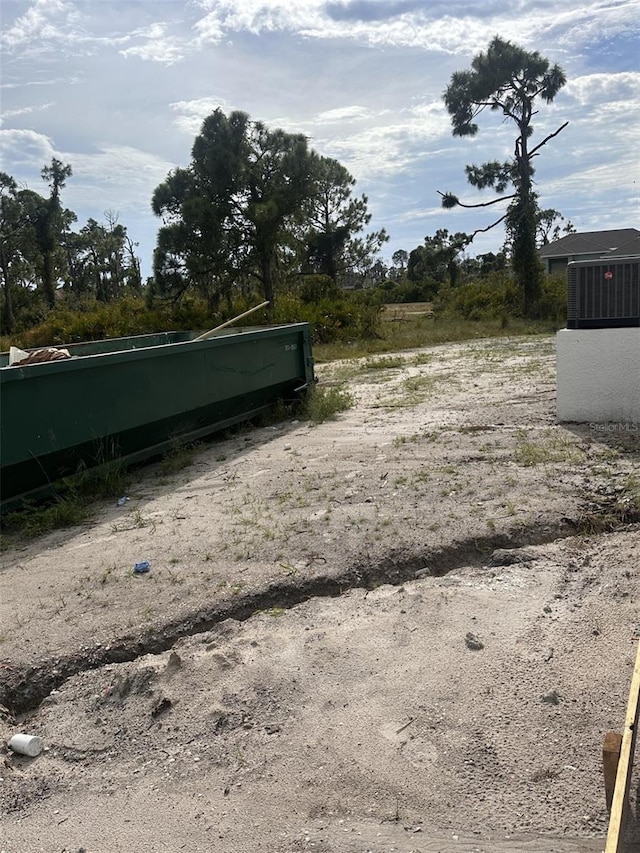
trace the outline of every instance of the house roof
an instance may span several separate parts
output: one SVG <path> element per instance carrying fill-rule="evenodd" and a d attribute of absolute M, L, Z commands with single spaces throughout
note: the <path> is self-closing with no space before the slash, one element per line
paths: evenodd
<path fill-rule="evenodd" d="M 542 258 L 565 257 L 584 254 L 603 254 L 628 255 L 640 253 L 640 231 L 634 228 L 577 233 L 571 233 L 560 239 L 541 247 L 539 254 Z"/>

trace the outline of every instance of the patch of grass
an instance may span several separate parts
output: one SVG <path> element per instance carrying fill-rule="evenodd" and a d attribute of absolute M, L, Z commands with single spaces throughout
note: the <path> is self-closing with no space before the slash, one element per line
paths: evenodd
<path fill-rule="evenodd" d="M 505 327 L 501 318 L 472 320 L 456 316 L 441 315 L 436 312 L 435 319 L 422 314 L 407 314 L 399 323 L 383 314 L 376 335 L 369 338 L 357 338 L 338 340 L 328 343 L 314 342 L 314 358 L 318 364 L 338 360 L 361 358 L 418 349 L 439 344 L 493 338 L 497 342 L 501 339 L 522 336 L 530 337 L 554 334 L 558 325 L 548 321 L 533 321 L 522 319 L 512 319 Z M 416 354 L 415 359 L 429 359 L 429 354 Z"/>
<path fill-rule="evenodd" d="M 57 529 L 71 527 L 84 521 L 89 517 L 91 510 L 86 498 L 80 494 L 72 491 L 63 496 L 56 496 L 52 502 L 41 506 L 27 505 L 21 510 L 7 514 L 3 519 L 3 529 L 5 534 L 15 534 L 29 539 L 38 537 Z"/>
<path fill-rule="evenodd" d="M 632 524 L 640 522 L 640 476 L 631 474 L 623 484 L 601 486 L 595 494 L 590 496 L 585 510 L 577 521 L 577 528 L 579 532 L 588 535 L 612 531 L 627 524 Z"/>
<path fill-rule="evenodd" d="M 11 547 L 7 534 L 30 539 L 44 535 L 56 529 L 66 528 L 82 523 L 92 515 L 101 500 L 126 494 L 129 475 L 118 457 L 118 449 L 113 445 L 95 447 L 94 458 L 95 467 L 81 467 L 75 475 L 67 477 L 52 485 L 53 493 L 36 502 L 26 501 L 14 511 L 5 513 L 2 518 L 3 537 L 2 550 Z"/>
<path fill-rule="evenodd" d="M 176 443 L 166 454 L 162 459 L 159 465 L 160 471 L 166 476 L 176 473 L 192 465 L 194 461 L 197 449 L 201 446 L 199 442 L 192 442 L 184 444 Z"/>
<path fill-rule="evenodd" d="M 405 362 L 402 357 L 383 356 L 385 357 L 367 358 L 364 364 L 364 368 L 367 370 L 379 370 L 396 369 L 404 366 Z"/>
<path fill-rule="evenodd" d="M 332 419 L 341 412 L 349 409 L 355 402 L 350 392 L 340 386 L 322 387 L 314 386 L 309 391 L 303 407 L 303 416 L 316 425 Z"/>
<path fill-rule="evenodd" d="M 413 366 L 419 366 L 427 364 L 432 361 L 432 355 L 428 353 L 418 353 L 411 357 L 406 363 Z"/>
<path fill-rule="evenodd" d="M 436 377 L 428 375 L 417 375 L 408 377 L 403 381 L 398 394 L 382 400 L 380 406 L 388 409 L 410 407 L 416 406 L 428 399 L 431 395 L 438 381 Z"/>
<path fill-rule="evenodd" d="M 542 433 L 538 439 L 529 440 L 526 432 L 522 431 L 518 434 L 518 443 L 514 451 L 514 461 L 525 467 L 529 467 L 540 464 L 563 463 L 575 464 L 583 461 L 584 453 L 576 443 L 562 435 L 549 431 Z"/>

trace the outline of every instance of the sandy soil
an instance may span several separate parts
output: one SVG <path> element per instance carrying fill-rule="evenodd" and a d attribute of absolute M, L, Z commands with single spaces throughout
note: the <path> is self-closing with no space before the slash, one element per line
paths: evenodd
<path fill-rule="evenodd" d="M 555 424 L 555 361 L 552 338 L 533 338 L 452 345 L 317 368 L 322 385 L 346 383 L 356 404 L 336 420 L 317 426 L 295 421 L 249 430 L 200 448 L 190 466 L 169 474 L 165 463 L 139 470 L 124 506 L 105 505 L 90 524 L 5 551 L 0 576 L 1 740 L 20 730 L 42 736 L 46 750 L 33 760 L 4 749 L 0 771 L 0 849 L 3 853 L 157 851 L 371 853 L 453 853 L 601 851 L 607 823 L 600 763 L 604 733 L 622 728 L 640 622 L 637 518 L 608 533 L 595 532 L 605 513 L 620 509 L 626 481 L 638 468 L 640 444 L 628 425 L 601 429 Z M 632 820 L 628 850 L 640 850 L 638 829 Z M 151 571 L 137 576 L 132 566 L 149 560 Z"/>

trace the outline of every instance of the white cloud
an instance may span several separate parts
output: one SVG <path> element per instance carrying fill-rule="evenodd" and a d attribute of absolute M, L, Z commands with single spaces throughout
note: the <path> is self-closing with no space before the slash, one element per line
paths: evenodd
<path fill-rule="evenodd" d="M 150 209 L 150 201 L 154 188 L 165 179 L 173 164 L 147 151 L 130 146 L 104 145 L 95 152 L 87 154 L 67 153 L 61 155 L 62 160 L 73 164 L 73 177 L 68 182 L 65 192 L 65 203 L 71 205 L 88 196 L 92 197 L 94 204 L 104 210 L 111 209 L 123 212 L 138 212 Z"/>
<path fill-rule="evenodd" d="M 577 100 L 580 105 L 609 104 L 613 102 L 622 102 L 628 106 L 630 113 L 630 117 L 637 113 L 637 108 L 640 103 L 640 72 L 622 72 L 618 73 L 597 73 L 579 76 L 568 81 L 563 92 L 568 96 Z"/>
<path fill-rule="evenodd" d="M 316 116 L 316 122 L 320 124 L 331 123 L 353 119 L 358 119 L 369 118 L 372 114 L 370 110 L 364 107 L 358 106 L 346 106 L 322 112 Z"/>
<path fill-rule="evenodd" d="M 184 40 L 177 37 L 166 23 L 157 21 L 146 29 L 133 31 L 126 40 L 142 39 L 142 43 L 122 49 L 119 51 L 125 58 L 134 57 L 144 60 L 156 62 L 168 65 L 172 65 L 183 60 L 188 51 Z"/>
<path fill-rule="evenodd" d="M 62 40 L 68 31 L 69 26 L 77 20 L 77 13 L 72 3 L 61 0 L 36 0 L 32 6 L 6 30 L 2 36 L 2 41 L 5 47 L 12 48 L 25 44 L 34 45 L 38 42 L 43 47 L 49 42 Z"/>
<path fill-rule="evenodd" d="M 209 97 L 211 98 L 201 98 L 188 101 L 181 101 L 170 104 L 170 108 L 178 114 L 174 122 L 174 124 L 180 131 L 193 137 L 200 132 L 202 123 L 206 117 L 219 108 L 227 114 L 230 110 L 229 104 L 221 98 Z"/>
<path fill-rule="evenodd" d="M 375 125 L 357 132 L 349 132 L 339 136 L 334 135 L 330 138 L 318 139 L 316 147 L 321 147 L 323 152 L 343 163 L 358 179 L 371 181 L 376 177 L 399 175 L 424 159 L 431 136 L 428 129 L 419 123 L 408 123 L 386 126 Z"/>
<path fill-rule="evenodd" d="M 535 166 L 542 203 L 568 214 L 578 227 L 600 210 L 604 222 L 629 226 L 639 209 L 631 182 L 638 177 L 637 148 L 640 78 L 633 52 L 633 34 L 638 32 L 636 0 L 550 0 L 459 0 L 455 6 L 448 0 L 354 0 L 162 0 L 22 0 L 3 6 L 3 128 L 0 132 L 2 169 L 44 191 L 39 172 L 53 155 L 73 166 L 74 174 L 65 187 L 64 202 L 77 211 L 80 222 L 107 209 L 119 210 L 133 238 L 149 235 L 141 252 L 150 260 L 157 222 L 150 212 L 150 195 L 174 165 L 188 162 L 190 146 L 204 119 L 219 107 L 227 114 L 237 108 L 273 127 L 304 133 L 317 152 L 339 159 L 358 181 L 357 192 L 367 192 L 374 228 L 387 227 L 396 243 L 410 249 L 437 227 L 471 231 L 487 214 L 476 212 L 470 227 L 463 212 L 442 212 L 436 189 L 474 195 L 464 176 L 464 164 L 508 157 L 513 153 L 514 128 L 487 112 L 476 139 L 454 139 L 442 96 L 453 70 L 463 70 L 496 33 L 562 64 L 569 81 L 552 105 L 542 105 L 534 121 L 536 142 L 568 119 L 570 126 L 544 148 Z M 486 239 L 500 242 L 495 232 Z"/>
<path fill-rule="evenodd" d="M 208 13 L 197 23 L 195 29 L 203 41 L 219 42 L 227 32 L 242 31 L 257 34 L 264 32 L 287 31 L 306 33 L 309 29 L 320 29 L 327 18 L 322 13 L 325 0 L 298 0 L 294 3 L 289 0 L 207 0 L 198 4 Z"/>
<path fill-rule="evenodd" d="M 51 160 L 56 154 L 52 140 L 46 135 L 27 129 L 2 129 L 0 133 L 0 160 L 11 163 L 28 173 L 35 170 L 39 173 L 43 165 Z"/>
<path fill-rule="evenodd" d="M 271 32 L 293 32 L 309 39 L 354 41 L 376 47 L 402 47 L 469 56 L 485 48 L 495 33 L 527 46 L 543 39 L 547 42 L 557 39 L 558 46 L 565 50 L 576 51 L 598 39 L 633 31 L 637 25 L 637 1 L 613 2 L 606 0 L 567 2 L 559 10 L 557 2 L 533 1 L 525 5 L 517 0 L 507 0 L 499 4 L 474 3 L 456 9 L 457 14 L 447 14 L 448 3 L 410 3 L 404 7 L 398 3 L 369 3 L 370 14 L 357 15 L 356 8 L 366 4 L 353 4 L 351 14 L 347 4 L 343 4 L 345 14 L 330 16 L 325 0 L 222 0 L 203 0 L 198 5 L 207 13 L 194 26 L 202 42 L 219 43 L 235 31 L 256 34 Z"/>
<path fill-rule="evenodd" d="M 37 111 L 48 109 L 55 106 L 55 102 L 51 102 L 40 105 L 24 107 L 11 110 L 11 109 L 4 111 L 0 117 L 0 125 L 4 124 L 9 119 L 14 119 L 19 116 L 29 115 Z"/>

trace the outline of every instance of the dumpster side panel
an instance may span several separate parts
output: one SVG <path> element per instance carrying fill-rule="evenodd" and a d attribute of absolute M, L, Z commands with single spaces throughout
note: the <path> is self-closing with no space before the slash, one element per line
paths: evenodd
<path fill-rule="evenodd" d="M 306 323 L 226 334 L 206 341 L 169 343 L 76 357 L 69 360 L 0 370 L 2 405 L 1 456 L 2 462 L 2 501 L 33 490 L 83 466 L 89 467 L 116 458 L 124 460 L 162 451 L 160 445 L 210 433 L 251 415 L 282 397 L 292 396 L 297 389 L 314 381 L 309 330 Z"/>

